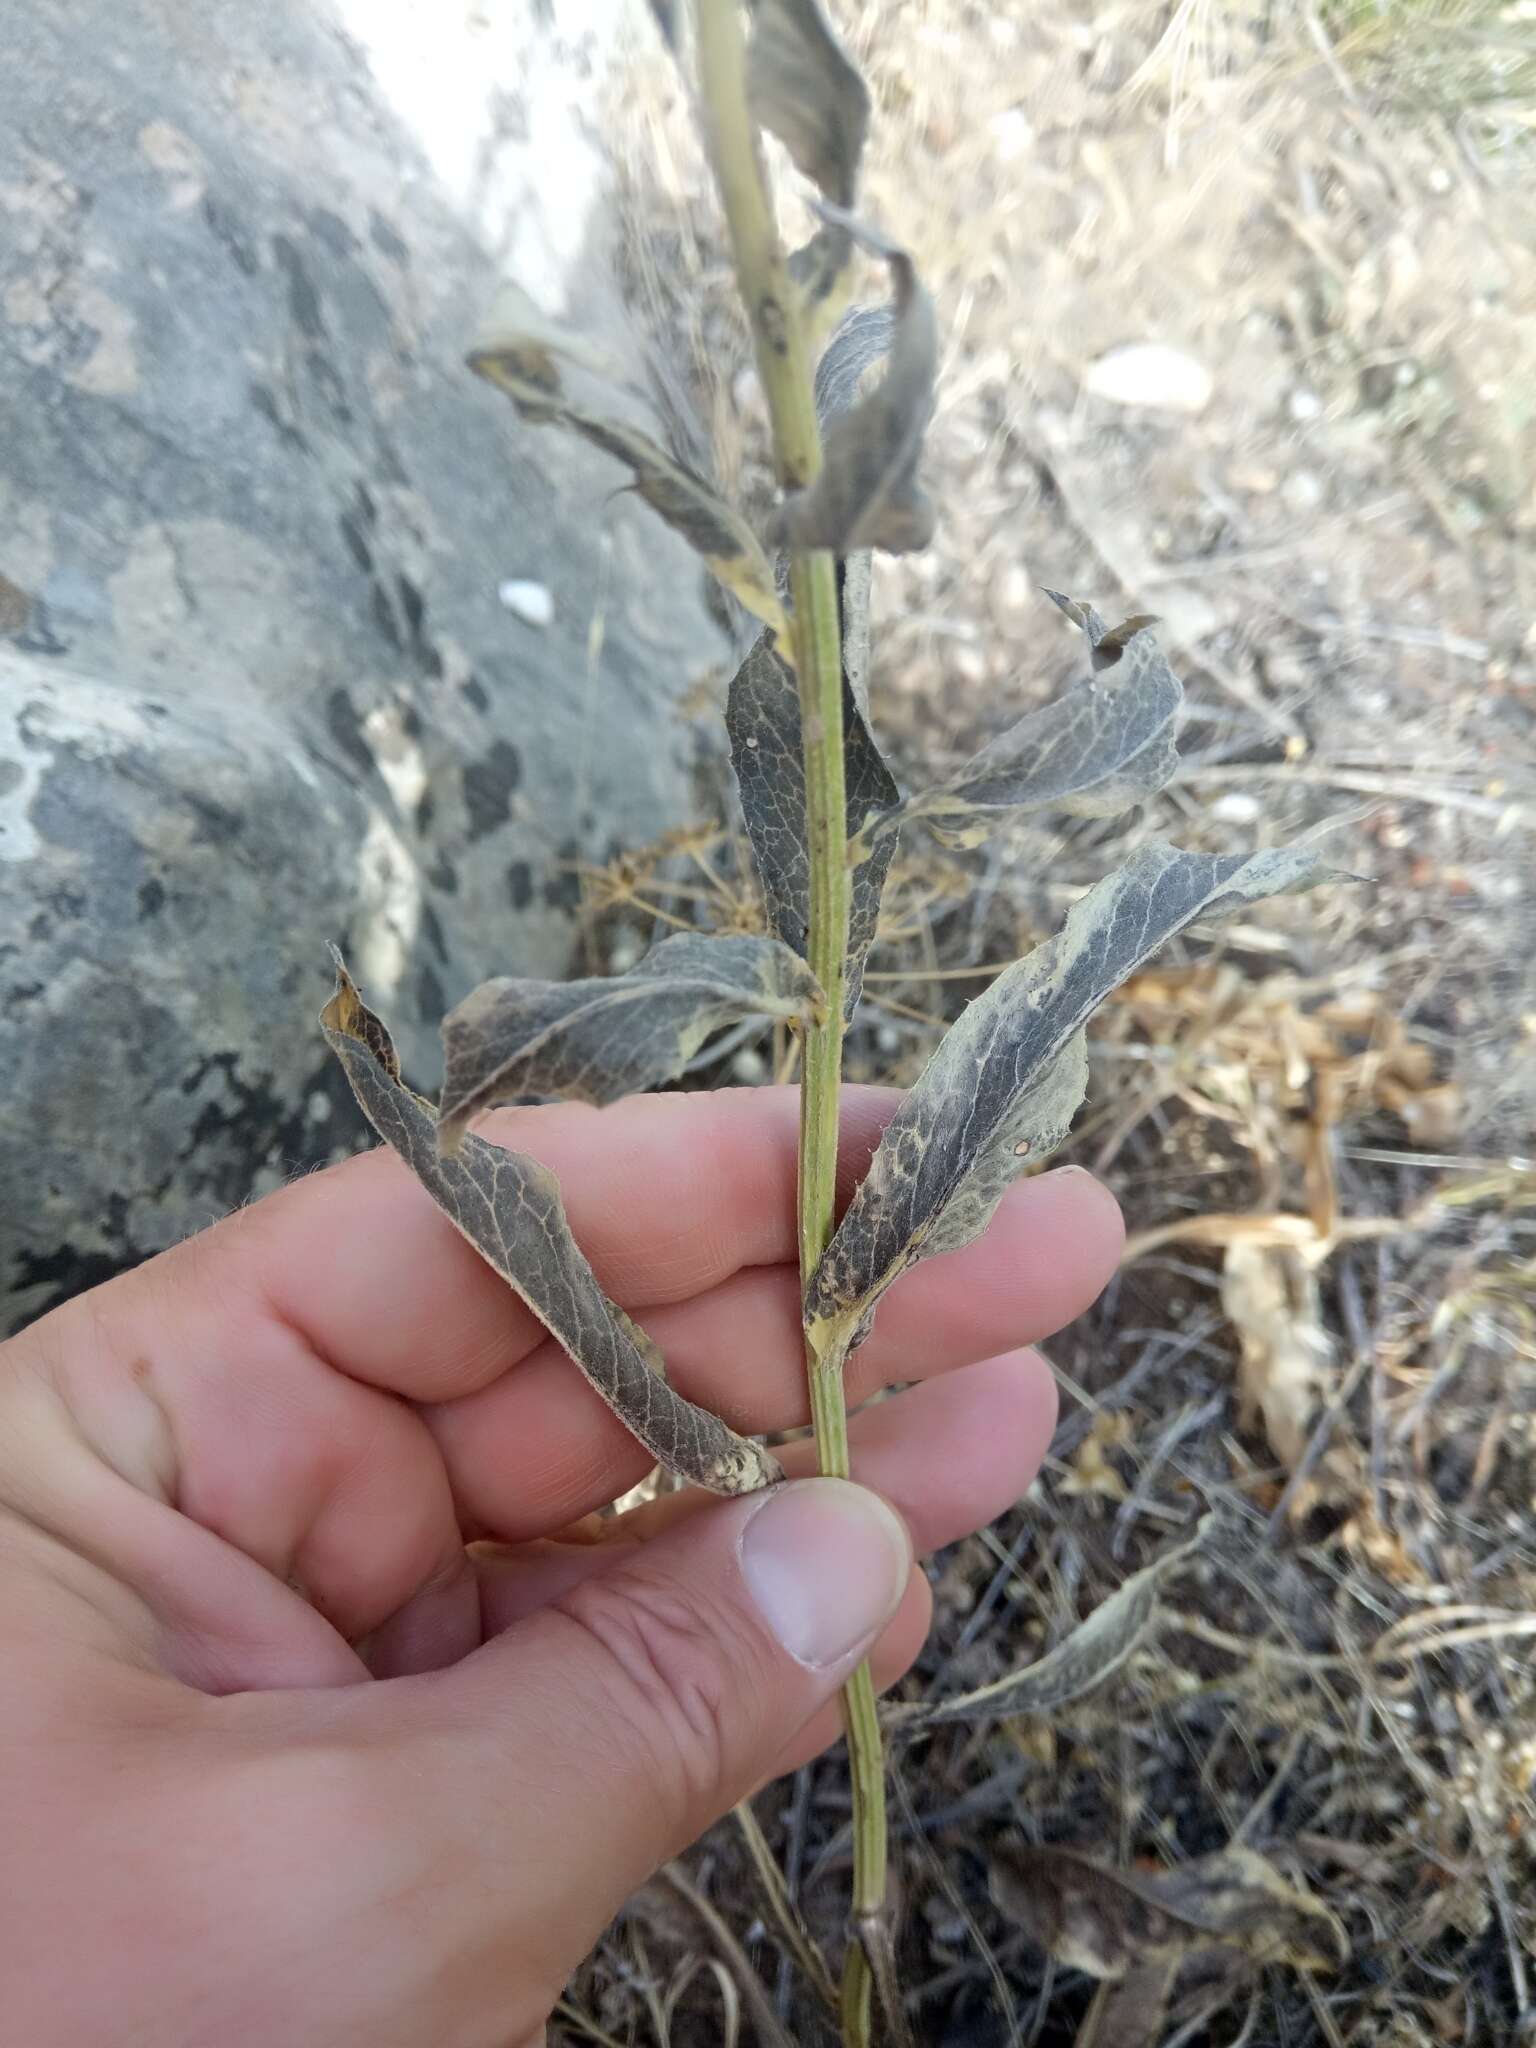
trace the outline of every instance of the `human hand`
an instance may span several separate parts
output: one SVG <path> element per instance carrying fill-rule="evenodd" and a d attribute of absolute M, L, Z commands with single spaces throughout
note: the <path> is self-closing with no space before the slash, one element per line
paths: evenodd
<path fill-rule="evenodd" d="M 991 1520 L 1026 1489 L 1048 1444 L 1056 1403 L 1048 1370 L 1019 1342 L 1046 1334 L 1086 1307 L 1113 1269 L 1121 1234 L 1113 1199 L 1074 1169 L 1016 1185 L 984 1240 L 900 1280 L 849 1370 L 853 1401 L 890 1382 L 925 1381 L 853 1420 L 855 1486 L 814 1480 L 728 1503 L 688 1493 L 572 1530 L 643 1477 L 648 1459 L 522 1306 L 386 1151 L 306 1179 L 57 1311 L 0 1349 L 0 1953 L 7 2037 L 30 2048 L 426 2048 L 500 2048 L 535 2040 L 568 1975 L 631 1890 L 737 1801 L 836 1737 L 836 1690 L 865 1653 L 886 1686 L 910 1664 L 929 1626 L 929 1587 L 910 1560 Z M 482 1128 L 553 1166 L 597 1278 L 657 1339 L 678 1389 L 750 1432 L 805 1420 L 793 1219 L 796 1101 L 789 1091 L 743 1091 L 503 1113 Z M 859 1176 L 894 1096 L 845 1091 L 843 1195 Z M 811 1444 L 784 1452 L 791 1478 L 815 1471 Z"/>

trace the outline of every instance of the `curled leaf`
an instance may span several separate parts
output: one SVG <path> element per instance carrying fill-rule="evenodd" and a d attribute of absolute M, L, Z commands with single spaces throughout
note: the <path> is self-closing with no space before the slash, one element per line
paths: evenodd
<path fill-rule="evenodd" d="M 795 675 L 764 635 L 748 655 L 729 688 L 726 717 L 733 762 L 770 928 L 782 942 L 803 956 L 809 927 L 810 864 L 805 831 L 805 795 L 800 703 Z M 852 841 L 866 821 L 892 807 L 899 795 L 854 695 L 845 652 L 844 739 L 848 834 Z M 891 834 L 874 845 L 851 871 L 846 1007 L 850 1016 L 859 999 L 864 962 L 876 932 L 881 895 L 897 842 Z M 857 629 L 844 576 L 844 646 Z M 861 602 L 867 620 L 867 591 Z"/>
<path fill-rule="evenodd" d="M 817 185 L 824 197 L 844 209 L 853 203 L 870 116 L 870 96 L 864 80 L 834 32 L 818 0 L 757 0 L 747 58 L 748 101 L 755 119 L 783 142 L 797 168 Z"/>
<path fill-rule="evenodd" d="M 1267 852 L 1246 859 L 1185 852 L 1154 842 L 1141 847 L 1120 870 L 1098 884 L 1071 910 L 1062 931 L 1004 972 L 957 1020 L 888 1125 L 867 1173 L 807 1289 L 807 1322 L 813 1344 L 847 1349 L 862 1339 L 884 1290 L 916 1260 L 969 1243 L 985 1228 L 1010 1182 L 1060 1144 L 1085 1093 L 1087 1068 L 1083 1026 L 1102 1000 L 1170 938 L 1200 917 L 1216 916 L 1252 900 L 1321 881 L 1327 873 L 1311 854 L 1299 850 Z"/>
<path fill-rule="evenodd" d="M 867 86 L 833 30 L 817 0 L 758 0 L 747 58 L 747 91 L 754 118 L 784 143 L 797 168 L 817 185 L 823 197 L 841 210 L 854 207 L 859 169 L 869 124 L 870 98 Z M 848 274 L 854 239 L 846 223 L 829 218 L 805 246 L 791 256 L 788 269 L 809 309 L 826 309 Z"/>
<path fill-rule="evenodd" d="M 984 1687 L 956 1697 L 888 1708 L 882 1718 L 894 1734 L 914 1734 L 948 1722 L 972 1721 L 1017 1714 L 1047 1715 L 1095 1690 L 1121 1668 L 1155 1625 L 1161 1581 L 1197 1552 L 1208 1530 L 1211 1518 L 1205 1518 L 1193 1537 L 1129 1578 L 1062 1641 L 1034 1663 Z"/>
<path fill-rule="evenodd" d="M 1113 1870 L 1071 1850 L 1004 1844 L 996 1852 L 992 1873 L 993 1897 L 1056 1961 L 1104 1980 L 1118 1980 L 1154 1958 L 1179 1960 L 1213 1950 L 1237 1951 L 1251 1965 L 1282 1964 L 1302 1972 L 1333 1971 L 1348 1957 L 1347 1937 L 1333 1913 L 1308 1891 L 1287 1881 L 1267 1858 L 1239 1843 L 1164 1872 Z"/>
<path fill-rule="evenodd" d="M 457 1006 L 443 1022 L 445 1077 L 439 1117 L 439 1140 L 451 1149 L 472 1117 L 495 1104 L 532 1095 L 559 1096 L 601 1105 L 657 1085 L 680 1073 L 711 1032 L 745 1015 L 809 1019 L 820 999 L 816 982 L 802 959 L 773 938 L 677 933 L 654 946 L 634 967 L 619 975 L 561 983 L 503 978 L 487 981 Z"/>
<path fill-rule="evenodd" d="M 799 954 L 806 949 L 809 918 L 810 866 L 806 840 L 801 710 L 796 676 L 765 634 L 751 650 L 729 688 L 726 719 L 733 764 L 771 931 Z M 875 936 L 884 884 L 896 849 L 896 833 L 877 834 L 873 827 L 899 804 L 899 792 L 874 738 L 869 723 L 870 609 L 870 553 L 859 550 L 839 563 L 838 581 L 844 688 L 843 714 L 847 830 L 852 852 L 846 1007 L 850 1017 L 859 1001 L 865 959 Z M 877 308 L 850 313 L 823 358 L 816 380 L 816 408 L 826 431 L 857 402 L 859 379 L 882 359 L 891 331 L 889 313 Z"/>
<path fill-rule="evenodd" d="M 602 377 L 606 368 L 597 353 L 542 312 L 519 286 L 504 286 L 483 336 L 468 358 L 471 369 L 511 397 L 521 416 L 533 422 L 562 424 L 630 469 L 637 492 L 695 551 L 721 583 L 757 618 L 777 633 L 787 629 L 771 563 L 752 528 L 711 483 L 663 451 L 653 439 L 621 417 L 571 401 L 564 382 L 571 369 Z"/>
<path fill-rule="evenodd" d="M 926 547 L 933 530 L 933 507 L 916 478 L 923 437 L 933 410 L 938 350 L 937 326 L 932 302 L 917 277 L 911 257 L 897 245 L 839 209 L 822 204 L 817 211 L 887 263 L 894 285 L 890 321 L 883 341 L 869 325 L 846 320 L 829 347 L 829 354 L 841 346 L 848 360 L 839 373 L 863 387 L 865 370 L 883 358 L 885 374 L 833 420 L 826 430 L 822 468 L 810 487 L 789 497 L 780 509 L 775 539 L 794 549 L 827 549 L 840 554 L 877 547 L 896 554 Z"/>
<path fill-rule="evenodd" d="M 556 1177 L 533 1159 L 468 1136 L 453 1158 L 440 1155 L 435 1115 L 402 1081 L 393 1045 L 382 1022 L 366 1008 L 338 955 L 336 991 L 320 1017 L 323 1030 L 369 1123 L 402 1159 L 446 1216 L 561 1344 L 605 1402 L 660 1464 L 677 1476 L 720 1493 L 740 1495 L 782 1477 L 774 1457 L 708 1412 L 683 1399 L 667 1384 L 659 1351 L 628 1315 L 605 1297 L 567 1222 Z"/>
<path fill-rule="evenodd" d="M 1072 599 L 1060 592 L 1047 588 L 1044 592 L 1073 623 L 1077 624 L 1089 640 L 1094 671 L 1112 666 L 1118 661 L 1127 641 L 1136 633 L 1157 623 L 1156 615 L 1136 614 L 1111 630 L 1090 602 Z"/>
<path fill-rule="evenodd" d="M 1051 704 L 1029 714 L 985 746 L 945 782 L 908 800 L 899 818 L 922 819 L 945 844 L 964 846 L 980 843 L 1006 817 L 1041 808 L 1093 816 L 1113 815 L 1162 788 L 1178 767 L 1174 728 L 1183 693 L 1146 622 L 1133 620 L 1109 633 L 1089 606 L 1086 630 L 1094 649 L 1094 674 Z M 889 817 L 875 829 L 891 829 Z"/>

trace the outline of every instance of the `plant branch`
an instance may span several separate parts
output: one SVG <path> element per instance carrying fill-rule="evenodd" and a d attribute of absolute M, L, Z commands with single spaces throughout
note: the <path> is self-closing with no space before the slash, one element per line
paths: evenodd
<path fill-rule="evenodd" d="M 798 1190 L 798 1238 L 802 1279 L 809 1281 L 833 1230 L 849 913 L 841 628 L 836 560 L 821 550 L 791 553 L 792 653 L 799 684 L 811 888 L 806 955 L 825 997 L 825 1015 L 804 1027 Z M 746 92 L 745 46 L 739 0 L 697 0 L 697 23 L 704 126 L 771 419 L 777 481 L 786 492 L 807 489 L 820 469 L 821 450 L 806 326 L 778 236 Z M 866 1665 L 845 1687 L 843 1707 L 852 1776 L 854 1831 L 853 1924 L 860 1938 L 849 1945 L 843 1987 L 843 2032 L 846 2048 L 861 2048 L 871 2039 L 872 1931 L 880 1926 L 886 1907 L 887 1847 L 883 1752 L 872 1681 Z M 807 1365 L 811 1411 L 822 1473 L 847 1478 L 849 1459 L 841 1354 L 823 1352 L 808 1340 Z"/>

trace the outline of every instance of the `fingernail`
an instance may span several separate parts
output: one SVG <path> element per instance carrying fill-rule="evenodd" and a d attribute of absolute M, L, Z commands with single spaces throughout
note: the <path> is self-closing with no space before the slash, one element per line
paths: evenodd
<path fill-rule="evenodd" d="M 803 1664 L 816 1668 L 836 1663 L 870 1643 L 894 1613 L 906 1587 L 912 1563 L 911 1542 L 904 1522 L 879 1496 L 849 1481 L 819 1478 L 789 1483 L 776 1489 L 746 1525 L 739 1545 L 742 1574 L 764 1621 L 790 1655 Z"/>

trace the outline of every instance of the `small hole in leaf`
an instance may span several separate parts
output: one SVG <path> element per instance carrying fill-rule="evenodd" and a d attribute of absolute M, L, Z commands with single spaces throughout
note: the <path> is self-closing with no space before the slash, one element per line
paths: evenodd
<path fill-rule="evenodd" d="M 1013 1149 L 1016 1157 L 1023 1157 L 1028 1155 L 1032 1148 L 1030 1140 L 1026 1138 L 1018 1142 Z"/>

